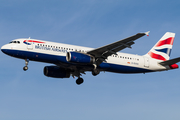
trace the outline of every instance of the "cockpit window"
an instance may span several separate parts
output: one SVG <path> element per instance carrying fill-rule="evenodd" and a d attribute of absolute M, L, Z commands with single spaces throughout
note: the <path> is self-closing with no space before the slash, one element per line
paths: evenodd
<path fill-rule="evenodd" d="M 11 41 L 10 44 L 13 43 L 20 44 L 20 41 Z"/>

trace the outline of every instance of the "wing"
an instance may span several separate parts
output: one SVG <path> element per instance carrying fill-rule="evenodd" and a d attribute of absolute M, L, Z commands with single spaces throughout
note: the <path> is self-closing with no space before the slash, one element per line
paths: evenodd
<path fill-rule="evenodd" d="M 99 65 L 104 61 L 106 61 L 104 60 L 108 58 L 106 57 L 113 55 L 111 54 L 116 54 L 116 52 L 117 52 L 124 49 L 128 47 L 129 48 L 131 48 L 131 45 L 133 45 L 135 40 L 145 35 L 148 35 L 150 31 L 149 31 L 145 33 L 139 33 L 130 37 L 126 38 L 121 40 L 105 46 L 92 50 L 88 52 L 87 53 L 95 57 L 96 59 L 96 64 Z"/>

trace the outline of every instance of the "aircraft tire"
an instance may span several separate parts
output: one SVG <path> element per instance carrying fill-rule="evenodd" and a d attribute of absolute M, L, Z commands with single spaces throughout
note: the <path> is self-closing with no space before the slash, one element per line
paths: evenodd
<path fill-rule="evenodd" d="M 84 82 L 83 78 L 79 78 L 76 80 L 76 84 L 79 85 L 83 83 Z"/>
<path fill-rule="evenodd" d="M 28 68 L 29 67 L 25 66 L 23 68 L 24 71 L 28 70 Z"/>
<path fill-rule="evenodd" d="M 92 75 L 95 76 L 99 74 L 101 72 L 97 69 L 95 69 L 92 71 Z"/>

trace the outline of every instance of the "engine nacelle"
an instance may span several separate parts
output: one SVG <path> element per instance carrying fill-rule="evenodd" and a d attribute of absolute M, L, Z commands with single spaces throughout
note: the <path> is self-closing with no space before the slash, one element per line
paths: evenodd
<path fill-rule="evenodd" d="M 44 69 L 44 75 L 48 77 L 59 78 L 69 78 L 70 76 L 70 71 L 68 71 L 63 68 L 62 68 L 55 66 L 45 66 Z"/>
<path fill-rule="evenodd" d="M 82 64 L 93 64 L 95 62 L 95 58 L 87 54 L 75 52 L 67 52 L 66 59 L 69 63 L 70 62 Z"/>

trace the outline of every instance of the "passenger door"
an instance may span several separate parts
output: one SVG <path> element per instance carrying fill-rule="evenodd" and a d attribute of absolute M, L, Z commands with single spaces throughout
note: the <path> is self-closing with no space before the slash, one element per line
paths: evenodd
<path fill-rule="evenodd" d="M 144 58 L 144 67 L 150 68 L 149 67 L 149 58 L 145 57 Z"/>
<path fill-rule="evenodd" d="M 28 42 L 27 47 L 28 50 L 33 50 L 33 44 L 35 43 L 31 42 Z M 28 40 L 27 39 L 27 41 L 28 41 Z"/>

